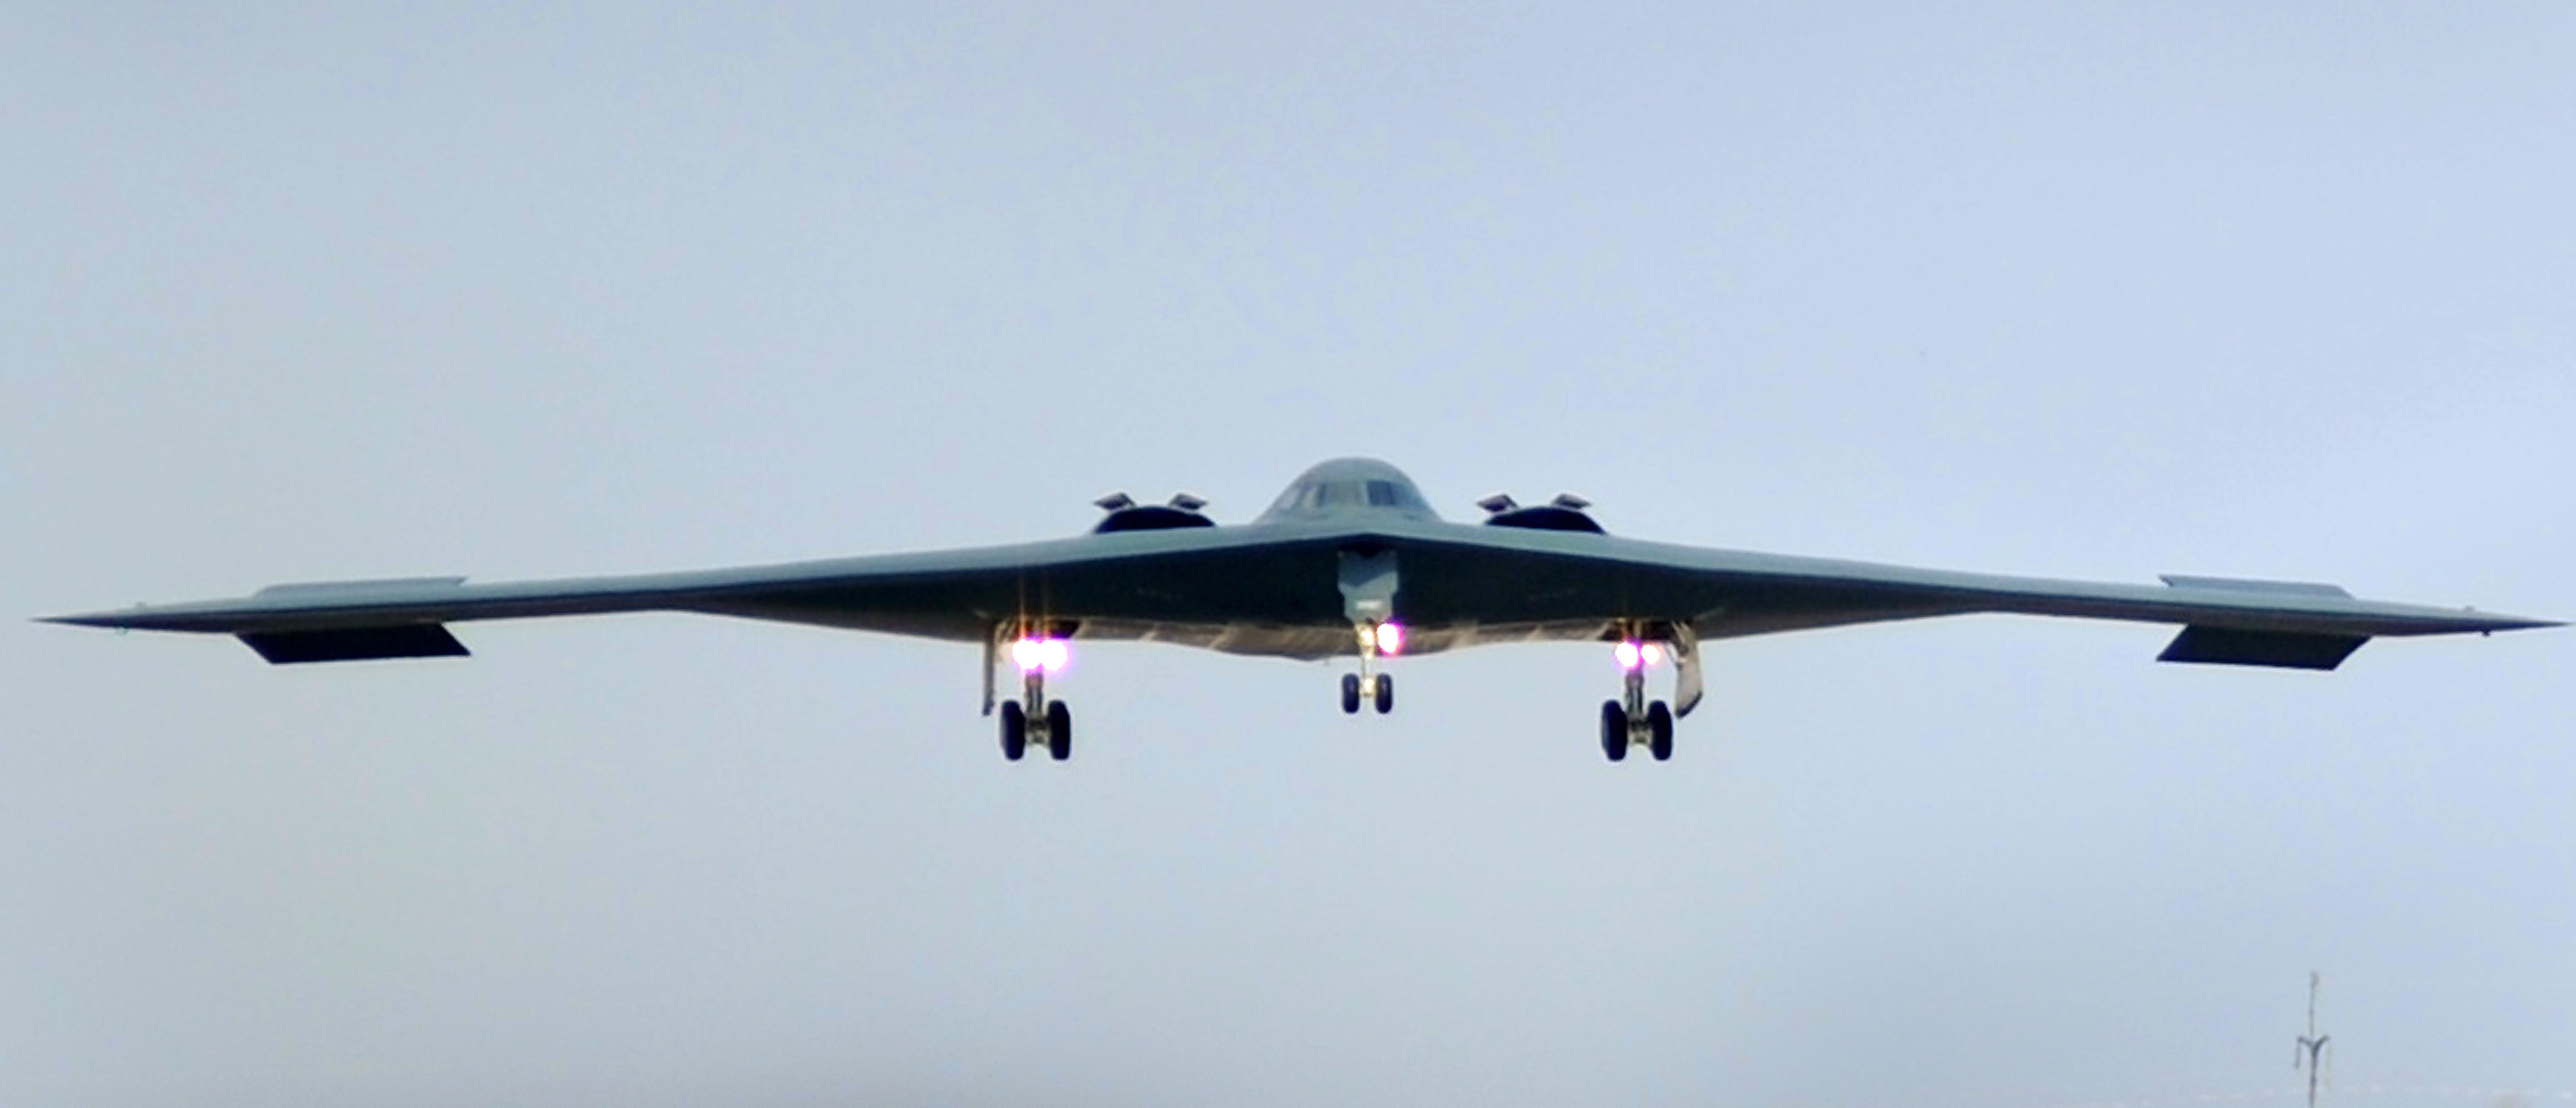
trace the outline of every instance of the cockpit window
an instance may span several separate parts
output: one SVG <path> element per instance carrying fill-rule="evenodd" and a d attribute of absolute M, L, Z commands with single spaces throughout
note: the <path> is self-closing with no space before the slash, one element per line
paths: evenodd
<path fill-rule="evenodd" d="M 1309 516 L 1358 509 L 1379 509 L 1419 515 L 1430 515 L 1429 506 L 1401 476 L 1379 477 L 1358 473 L 1336 473 L 1329 476 L 1309 473 L 1282 493 L 1267 515 Z"/>

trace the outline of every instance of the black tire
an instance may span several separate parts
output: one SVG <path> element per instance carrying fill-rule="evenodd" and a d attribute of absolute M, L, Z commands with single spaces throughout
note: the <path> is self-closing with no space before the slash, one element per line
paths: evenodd
<path fill-rule="evenodd" d="M 1391 674 L 1379 674 L 1376 678 L 1374 705 L 1375 711 L 1381 715 L 1390 714 L 1394 706 L 1394 688 Z"/>
<path fill-rule="evenodd" d="M 1072 752 L 1073 728 L 1069 707 L 1061 700 L 1050 702 L 1046 712 L 1048 751 L 1053 760 L 1061 762 L 1069 759 Z"/>
<path fill-rule="evenodd" d="M 1344 674 L 1342 680 L 1342 709 L 1347 714 L 1357 714 L 1360 709 L 1360 682 L 1357 674 Z"/>
<path fill-rule="evenodd" d="M 1652 703 L 1648 712 L 1648 723 L 1650 735 L 1649 748 L 1654 760 L 1669 761 L 1673 753 L 1674 719 L 1667 702 L 1658 700 Z"/>
<path fill-rule="evenodd" d="M 1605 701 L 1602 710 L 1601 736 L 1603 751 L 1609 760 L 1615 762 L 1623 761 L 1629 751 L 1628 715 L 1619 701 Z"/>
<path fill-rule="evenodd" d="M 1027 719 L 1022 705 L 1016 701 L 1007 701 L 1001 705 L 1000 736 L 1002 751 L 1007 760 L 1015 762 L 1021 760 L 1025 754 L 1027 734 Z"/>

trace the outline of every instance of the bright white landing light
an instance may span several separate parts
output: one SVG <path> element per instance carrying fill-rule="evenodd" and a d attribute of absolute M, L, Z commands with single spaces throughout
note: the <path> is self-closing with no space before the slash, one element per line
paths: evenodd
<path fill-rule="evenodd" d="M 1631 641 L 1621 641 L 1614 648 L 1614 657 L 1622 670 L 1634 670 L 1640 668 L 1644 661 L 1643 651 L 1639 643 Z"/>
<path fill-rule="evenodd" d="M 1042 669 L 1050 673 L 1060 670 L 1069 662 L 1069 646 L 1064 640 L 1023 638 L 1013 643 L 1010 654 L 1016 666 L 1024 673 Z"/>
<path fill-rule="evenodd" d="M 1404 641 L 1404 628 L 1398 624 L 1390 622 L 1378 624 L 1374 630 L 1375 642 L 1379 653 L 1386 655 L 1395 655 L 1401 653 Z"/>

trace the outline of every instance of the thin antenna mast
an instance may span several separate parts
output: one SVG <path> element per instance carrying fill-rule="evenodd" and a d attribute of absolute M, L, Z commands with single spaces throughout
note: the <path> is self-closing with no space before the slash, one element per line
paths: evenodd
<path fill-rule="evenodd" d="M 2307 1033 L 2298 1040 L 2298 1053 L 2294 1058 L 2294 1069 L 2305 1069 L 2308 1077 L 2307 1102 L 2309 1108 L 2316 1107 L 2326 1050 L 2331 1037 L 2318 1034 L 2316 1011 L 2321 976 L 2313 970 L 2310 975 Z"/>

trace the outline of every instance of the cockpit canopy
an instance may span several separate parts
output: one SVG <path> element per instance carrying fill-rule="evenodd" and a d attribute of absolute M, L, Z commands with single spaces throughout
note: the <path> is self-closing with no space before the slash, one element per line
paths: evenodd
<path fill-rule="evenodd" d="M 1384 512 L 1415 519 L 1434 519 L 1438 517 L 1410 479 L 1390 464 L 1373 459 L 1345 458 L 1321 463 L 1298 477 L 1260 518 L 1265 521 L 1315 518 L 1339 514 Z"/>

